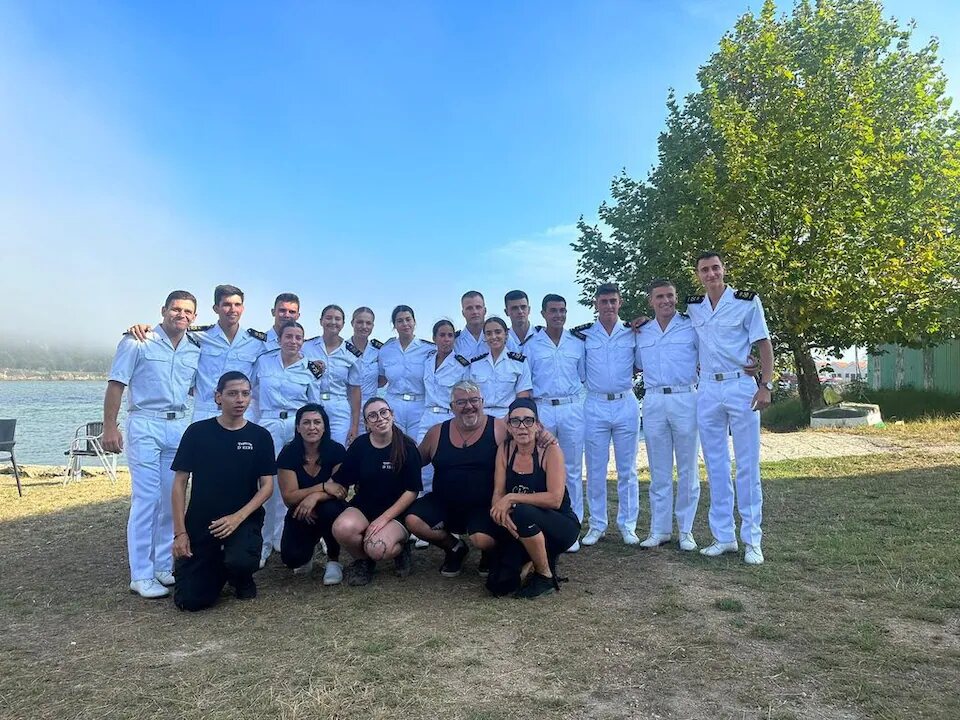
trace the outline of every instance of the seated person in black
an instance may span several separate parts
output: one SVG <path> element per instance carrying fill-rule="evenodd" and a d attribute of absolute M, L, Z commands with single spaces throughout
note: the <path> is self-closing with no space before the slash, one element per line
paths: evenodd
<path fill-rule="evenodd" d="M 173 548 L 175 585 L 174 602 L 182 610 L 201 610 L 215 604 L 226 581 L 233 586 L 239 599 L 255 598 L 257 593 L 252 573 L 258 570 L 264 512 L 261 505 L 271 496 L 276 468 L 272 438 L 266 429 L 245 420 L 244 413 L 250 404 L 251 390 L 249 379 L 242 372 L 230 371 L 220 377 L 214 397 L 221 410 L 220 416 L 191 424 L 184 434 L 171 467 L 175 472 L 172 499 L 174 534 Z M 191 482 L 190 505 L 185 508 L 188 478 Z"/>
<path fill-rule="evenodd" d="M 346 455 L 345 448 L 331 438 L 328 416 L 320 404 L 309 403 L 299 408 L 296 414 L 294 439 L 283 447 L 277 459 L 280 491 L 288 510 L 285 518 L 281 542 L 281 558 L 285 565 L 300 573 L 308 573 L 312 568 L 315 548 L 322 537 L 326 546 L 327 561 L 323 579 L 324 585 L 340 584 L 343 574 L 339 561 L 340 547 L 332 533 L 333 522 L 348 507 L 344 500 L 345 490 L 341 485 L 328 481 L 339 468 Z"/>
<path fill-rule="evenodd" d="M 533 598 L 559 589 L 555 576 L 556 559 L 578 538 L 581 524 L 572 509 L 566 488 L 564 458 L 557 444 L 541 450 L 537 447 L 536 434 L 539 427 L 537 407 L 533 399 L 519 398 L 510 405 L 507 418 L 510 436 L 497 452 L 494 488 L 494 501 L 489 514 L 499 527 L 497 570 L 517 571 L 528 558 L 534 568 L 525 585 L 517 590 L 517 597 Z"/>
<path fill-rule="evenodd" d="M 411 572 L 411 555 L 408 543 L 409 534 L 403 524 L 406 511 L 422 489 L 420 454 L 415 443 L 395 426 L 391 409 L 385 400 L 375 397 L 366 400 L 362 412 L 368 432 L 353 441 L 339 470 L 334 478 L 334 482 L 343 486 L 355 485 L 355 493 L 347 509 L 334 521 L 333 534 L 337 541 L 346 548 L 355 559 L 348 578 L 348 585 L 365 585 L 371 581 L 377 561 L 394 558 L 398 576 L 405 577 Z"/>

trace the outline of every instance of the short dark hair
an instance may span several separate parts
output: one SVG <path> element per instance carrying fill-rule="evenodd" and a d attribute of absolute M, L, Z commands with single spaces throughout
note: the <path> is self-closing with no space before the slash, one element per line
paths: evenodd
<path fill-rule="evenodd" d="M 278 330 L 278 339 L 281 338 L 285 330 L 286 329 L 292 327 L 299 328 L 301 332 L 305 333 L 304 327 L 300 323 L 296 321 L 290 320 L 285 320 L 280 326 Z"/>
<path fill-rule="evenodd" d="M 474 290 L 469 290 L 461 296 L 461 304 L 465 300 L 472 297 L 480 297 L 481 300 L 485 302 L 485 298 L 481 292 Z"/>
<path fill-rule="evenodd" d="M 653 292 L 653 290 L 662 287 L 672 287 L 676 290 L 676 284 L 670 280 L 664 279 L 653 279 L 649 284 L 647 290 L 648 294 Z"/>
<path fill-rule="evenodd" d="M 244 294 L 240 289 L 232 285 L 219 285 L 215 287 L 214 294 L 214 305 L 219 305 L 224 298 L 236 295 L 240 297 L 242 302 L 244 299 Z"/>
<path fill-rule="evenodd" d="M 275 309 L 277 305 L 283 302 L 296 303 L 299 309 L 300 303 L 300 299 L 296 294 L 292 293 L 280 293 L 275 299 L 273 306 Z"/>
<path fill-rule="evenodd" d="M 169 293 L 164 303 L 164 308 L 168 308 L 174 300 L 188 300 L 192 302 L 194 306 L 194 312 L 197 308 L 197 301 L 195 296 L 189 292 L 184 290 L 176 290 Z"/>
<path fill-rule="evenodd" d="M 401 313 L 405 312 L 409 312 L 414 320 L 415 321 L 416 319 L 414 311 L 410 306 L 401 304 L 394 307 L 391 313 L 391 324 L 395 324 L 397 316 Z"/>
<path fill-rule="evenodd" d="M 550 293 L 544 296 L 541 305 L 541 310 L 546 310 L 548 303 L 553 302 L 561 302 L 566 306 L 566 302 L 565 298 L 557 294 Z"/>
<path fill-rule="evenodd" d="M 250 379 L 243 372 L 234 370 L 222 374 L 218 381 L 216 388 L 216 393 L 222 393 L 227 383 L 234 381 L 244 381 L 249 385 L 251 385 Z"/>
<path fill-rule="evenodd" d="M 504 307 L 506 308 L 509 302 L 523 299 L 529 302 L 529 298 L 525 292 L 521 290 L 511 290 L 505 294 L 504 299 Z"/>
<path fill-rule="evenodd" d="M 701 253 L 696 257 L 694 265 L 695 268 L 699 266 L 699 262 L 702 260 L 711 258 L 716 257 L 723 264 L 723 259 L 719 252 L 712 250 L 708 250 Z"/>
<path fill-rule="evenodd" d="M 497 316 L 489 316 L 485 321 L 483 325 L 484 329 L 487 324 L 493 323 L 497 324 L 501 326 L 505 333 L 508 332 L 508 327 L 505 321 L 501 318 Z"/>
<path fill-rule="evenodd" d="M 615 294 L 619 296 L 621 295 L 620 290 L 617 284 L 608 282 L 598 285 L 595 291 L 594 296 L 595 299 L 603 295 Z"/>
<path fill-rule="evenodd" d="M 375 315 L 374 311 L 370 308 L 366 306 L 360 306 L 354 310 L 351 317 L 351 321 L 355 320 L 358 315 L 364 313 L 369 313 L 375 321 Z"/>
<path fill-rule="evenodd" d="M 438 330 L 445 326 L 449 326 L 453 330 L 455 331 L 455 326 L 450 320 L 446 319 L 441 319 L 434 324 L 432 330 L 432 337 L 436 337 Z"/>
<path fill-rule="evenodd" d="M 334 309 L 340 312 L 342 318 L 345 318 L 345 314 L 343 310 L 339 305 L 333 304 L 329 304 L 323 308 L 320 315 L 321 320 L 325 314 L 326 314 L 328 310 Z"/>

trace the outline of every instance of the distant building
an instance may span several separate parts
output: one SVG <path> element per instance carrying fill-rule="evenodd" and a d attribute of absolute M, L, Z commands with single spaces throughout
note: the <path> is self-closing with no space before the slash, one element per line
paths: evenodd
<path fill-rule="evenodd" d="M 869 356 L 868 380 L 871 388 L 878 389 L 893 389 L 910 388 L 933 390 L 951 394 L 960 395 L 960 339 L 936 347 L 919 350 L 892 345 L 882 346 L 880 354 Z"/>
<path fill-rule="evenodd" d="M 858 362 L 838 360 L 816 360 L 816 365 L 821 382 L 846 383 L 858 379 L 866 380 L 869 365 L 865 359 Z"/>

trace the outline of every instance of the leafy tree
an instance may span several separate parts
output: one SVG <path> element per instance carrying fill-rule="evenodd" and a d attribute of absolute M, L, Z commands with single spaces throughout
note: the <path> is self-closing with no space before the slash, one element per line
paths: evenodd
<path fill-rule="evenodd" d="M 912 28 L 884 18 L 877 0 L 825 0 L 797 3 L 791 15 L 777 16 L 773 1 L 767 0 L 759 14 L 743 14 L 698 74 L 700 89 L 679 103 L 672 93 L 668 96 L 666 130 L 660 134 L 658 162 L 644 182 L 622 173 L 612 182 L 612 203 L 604 203 L 598 212 L 609 233 L 580 221 L 578 274 L 587 303 L 596 284 L 613 278 L 623 286 L 628 311 L 643 311 L 644 286 L 657 276 L 676 280 L 681 295 L 696 289 L 693 259 L 706 248 L 723 253 L 731 285 L 760 292 L 778 350 L 791 354 L 798 373 L 801 398 L 807 411 L 823 405 L 812 349 L 838 353 L 853 344 L 874 348 L 886 342 L 925 347 L 955 336 L 960 328 L 960 118 L 951 108 L 934 38 L 918 49 L 911 48 Z"/>

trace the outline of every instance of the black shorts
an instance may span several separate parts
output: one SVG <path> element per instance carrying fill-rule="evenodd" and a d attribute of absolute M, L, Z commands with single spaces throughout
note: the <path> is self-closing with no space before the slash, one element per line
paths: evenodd
<path fill-rule="evenodd" d="M 466 533 L 471 535 L 479 532 L 493 536 L 497 527 L 490 516 L 490 508 L 486 506 L 459 506 L 447 503 L 433 493 L 428 493 L 414 502 L 408 511 L 408 515 L 416 516 L 433 529 L 443 529 L 450 533 L 461 534 Z"/>

